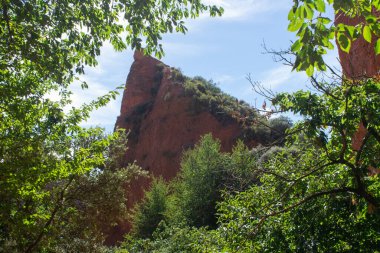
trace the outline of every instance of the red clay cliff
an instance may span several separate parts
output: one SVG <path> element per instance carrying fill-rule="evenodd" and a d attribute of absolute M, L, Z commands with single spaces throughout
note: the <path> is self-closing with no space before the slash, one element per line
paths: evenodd
<path fill-rule="evenodd" d="M 181 157 L 184 151 L 194 146 L 202 135 L 209 133 L 220 140 L 223 151 L 229 151 L 242 135 L 243 128 L 242 123 L 233 118 L 221 120 L 208 110 L 201 107 L 194 113 L 194 106 L 196 102 L 193 97 L 186 94 L 184 87 L 175 80 L 175 75 L 178 75 L 178 71 L 149 56 L 145 56 L 140 52 L 134 52 L 134 63 L 132 64 L 123 96 L 120 115 L 117 119 L 115 127 L 129 130 L 128 149 L 125 159 L 126 163 L 135 162 L 151 175 L 169 180 L 173 179 L 179 170 Z M 133 182 L 128 192 L 128 198 L 127 207 L 132 208 L 135 203 L 142 199 L 144 191 L 149 185 L 149 179 L 138 179 Z M 125 224 L 118 227 L 117 231 L 108 239 L 109 244 L 121 239 L 121 235 L 130 229 L 129 223 Z M 248 138 L 245 142 L 250 146 L 255 146 L 255 141 Z"/>
<path fill-rule="evenodd" d="M 240 125 L 236 122 L 231 122 L 227 124 L 219 122 L 211 113 L 205 110 L 196 115 L 189 110 L 192 103 L 193 98 L 185 96 L 184 88 L 180 85 L 173 84 L 172 69 L 154 58 L 142 55 L 139 51 L 134 54 L 135 60 L 131 68 L 122 102 L 121 113 L 116 122 L 116 128 L 130 129 L 129 144 L 129 149 L 126 155 L 126 161 L 131 162 L 135 161 L 144 169 L 149 171 L 155 176 L 161 176 L 168 180 L 172 179 L 178 171 L 181 157 L 183 151 L 194 145 L 202 135 L 212 132 L 213 136 L 221 140 L 222 148 L 227 151 L 231 149 L 240 134 Z"/>

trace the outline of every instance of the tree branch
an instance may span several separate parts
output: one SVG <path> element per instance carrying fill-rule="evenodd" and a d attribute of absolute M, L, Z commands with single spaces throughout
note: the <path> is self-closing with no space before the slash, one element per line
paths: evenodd
<path fill-rule="evenodd" d="M 10 19 L 8 13 L 8 6 L 4 0 L 2 1 L 3 13 L 4 19 L 7 25 L 7 27 L 9 35 L 9 43 L 8 47 L 10 48 L 10 47 L 13 42 L 13 32 L 10 26 Z"/>
<path fill-rule="evenodd" d="M 345 165 L 349 167 L 351 169 L 357 185 L 357 188 L 355 192 L 357 195 L 363 198 L 369 203 L 373 205 L 373 206 L 377 208 L 380 206 L 378 200 L 369 193 L 366 190 L 364 183 L 363 184 L 361 173 L 360 168 L 359 168 L 345 160 L 341 160 L 340 162 Z"/>
<path fill-rule="evenodd" d="M 301 176 L 294 180 L 290 180 L 294 182 L 282 193 L 280 197 L 272 201 L 267 205 L 263 207 L 260 211 L 264 211 L 264 209 L 267 209 L 276 202 L 277 202 L 283 199 L 291 190 L 295 185 L 303 179 L 325 168 L 331 165 L 339 163 L 336 161 L 335 161 L 319 166 L 316 168 Z"/>
<path fill-rule="evenodd" d="M 52 212 L 51 213 L 50 217 L 47 221 L 43 227 L 41 231 L 37 237 L 34 241 L 25 251 L 25 253 L 29 253 L 33 252 L 34 248 L 39 244 L 45 234 L 48 227 L 50 226 L 54 219 L 56 214 L 62 206 L 65 198 L 65 193 L 67 189 L 73 181 L 74 177 L 71 177 L 68 182 L 59 194 L 59 196 L 56 202 L 56 204 Z"/>
<path fill-rule="evenodd" d="M 316 89 L 321 91 L 327 95 L 332 97 L 333 98 L 337 100 L 342 100 L 342 99 L 336 96 L 330 92 L 319 83 L 317 79 L 313 76 L 309 77 L 311 78 L 311 82 L 312 84 Z"/>
<path fill-rule="evenodd" d="M 342 187 L 344 188 L 339 188 L 326 191 L 318 192 L 313 194 L 290 206 L 278 211 L 276 211 L 264 216 L 266 218 L 278 215 L 279 214 L 285 213 L 293 209 L 294 208 L 299 206 L 309 201 L 321 196 L 333 194 L 338 193 L 342 193 L 346 192 L 351 193 L 357 193 L 357 190 L 353 188 L 349 187 Z"/>
<path fill-rule="evenodd" d="M 264 222 L 269 218 L 280 214 L 286 213 L 297 207 L 306 203 L 307 202 L 322 196 L 327 195 L 338 193 L 357 193 L 357 190 L 353 188 L 347 187 L 342 187 L 344 188 L 339 188 L 315 193 L 309 196 L 304 198 L 298 202 L 285 208 L 281 210 L 272 212 L 268 214 L 267 214 L 260 218 L 259 222 L 252 233 L 253 238 L 259 231 Z"/>

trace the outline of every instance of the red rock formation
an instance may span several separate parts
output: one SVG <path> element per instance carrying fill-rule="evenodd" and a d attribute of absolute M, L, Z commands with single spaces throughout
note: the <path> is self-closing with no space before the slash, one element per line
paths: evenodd
<path fill-rule="evenodd" d="M 193 98 L 185 95 L 183 86 L 173 83 L 171 68 L 153 58 L 137 52 L 128 79 L 122 102 L 121 113 L 116 122 L 116 127 L 131 130 L 128 152 L 125 159 L 129 162 L 135 161 L 144 169 L 150 171 L 153 175 L 162 177 L 169 180 L 175 176 L 178 170 L 182 152 L 196 143 L 202 135 L 211 132 L 213 136 L 221 140 L 222 148 L 229 151 L 241 133 L 239 124 L 235 122 L 223 123 L 219 121 L 208 111 L 203 111 L 198 114 L 192 113 L 189 108 L 193 102 Z"/>
<path fill-rule="evenodd" d="M 378 38 L 373 35 L 372 38 L 372 43 L 368 43 L 362 36 L 356 40 L 351 43 L 351 49 L 349 53 L 344 52 L 338 48 L 339 52 L 339 56 L 344 76 L 353 79 L 359 78 L 374 77 L 379 75 L 380 71 L 380 55 L 375 56 L 374 46 Z M 335 24 L 343 24 L 355 26 L 359 24 L 364 22 L 364 17 L 358 17 L 352 18 L 345 16 L 340 12 L 335 15 Z"/>
<path fill-rule="evenodd" d="M 183 85 L 176 83 L 173 76 L 175 72 L 170 67 L 151 57 L 136 51 L 123 96 L 120 115 L 117 120 L 116 127 L 130 130 L 129 140 L 128 144 L 129 148 L 126 157 L 126 162 L 136 161 L 143 169 L 149 171 L 150 175 L 161 176 L 167 180 L 172 179 L 179 170 L 181 157 L 184 151 L 197 143 L 201 136 L 210 132 L 221 141 L 223 151 L 231 150 L 236 141 L 242 133 L 242 125 L 235 119 L 220 121 L 206 109 L 202 109 L 196 113 L 191 109 L 195 102 L 193 97 L 186 95 Z M 127 206 L 130 208 L 143 197 L 143 191 L 150 184 L 148 179 L 140 179 L 133 182 L 128 192 L 128 201 Z M 108 244 L 121 239 L 122 233 L 130 229 L 129 224 L 125 224 L 118 227 L 117 231 L 109 237 Z M 251 141 L 250 146 L 254 145 L 255 141 Z"/>

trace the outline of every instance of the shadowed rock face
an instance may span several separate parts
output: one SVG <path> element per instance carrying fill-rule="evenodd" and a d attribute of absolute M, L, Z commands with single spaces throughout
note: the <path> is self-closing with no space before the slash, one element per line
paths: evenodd
<path fill-rule="evenodd" d="M 379 77 L 380 65 L 380 55 L 375 55 L 374 47 L 376 42 L 378 38 L 373 35 L 372 38 L 372 43 L 368 43 L 362 36 L 356 40 L 352 42 L 351 49 L 349 53 L 344 53 L 338 46 L 340 60 L 344 76 L 353 79 L 358 79 L 370 77 Z M 356 26 L 357 25 L 364 22 L 364 17 L 359 17 L 351 18 L 346 16 L 341 13 L 337 13 L 335 17 L 335 24 L 343 24 Z M 380 13 L 373 13 L 378 16 Z"/>
<path fill-rule="evenodd" d="M 125 157 L 126 164 L 134 161 L 153 176 L 160 176 L 167 180 L 171 180 L 179 170 L 181 157 L 184 151 L 194 146 L 199 140 L 201 136 L 210 132 L 221 141 L 222 151 L 230 151 L 242 133 L 243 128 L 241 122 L 233 118 L 222 119 L 218 118 L 204 107 L 198 107 L 194 98 L 186 93 L 183 84 L 175 77 L 178 72 L 154 58 L 136 52 L 134 56 L 134 63 L 132 64 L 123 96 L 120 115 L 117 119 L 115 127 L 130 130 L 127 153 Z M 130 208 L 143 197 L 143 193 L 150 183 L 148 179 L 138 179 L 133 182 L 128 192 L 128 201 L 127 206 Z M 118 240 L 122 239 L 122 234 L 130 229 L 130 225 L 126 222 L 118 227 L 108 240 L 111 244 Z M 247 144 L 252 147 L 257 143 L 253 140 L 246 140 Z"/>

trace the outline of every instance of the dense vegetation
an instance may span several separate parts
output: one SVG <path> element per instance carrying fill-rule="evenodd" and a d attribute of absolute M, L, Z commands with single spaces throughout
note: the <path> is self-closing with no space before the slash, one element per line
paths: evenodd
<path fill-rule="evenodd" d="M 126 136 L 121 131 L 106 136 L 100 128 L 84 129 L 78 124 L 89 117 L 90 111 L 104 105 L 115 96 L 115 90 L 88 105 L 65 112 L 62 108 L 70 103 L 69 85 L 83 73 L 86 65 L 95 66 L 103 41 L 109 41 L 118 51 L 130 46 L 138 49 L 145 40 L 146 52 L 162 56 L 162 50 L 159 43 L 162 33 L 176 31 L 185 32 L 183 18 L 196 17 L 203 11 L 209 11 L 211 15 L 221 14 L 222 9 L 204 5 L 199 1 L 151 0 L 117 1 L 11 1 L 4 0 L 1 4 L 0 66 L 0 252 L 103 252 L 107 251 L 132 252 L 378 252 L 380 248 L 380 95 L 379 79 L 365 76 L 353 79 L 336 75 L 334 79 L 318 79 L 315 72 L 328 70 L 323 58 L 335 38 L 343 51 L 349 52 L 353 42 L 360 37 L 373 44 L 375 54 L 380 54 L 380 24 L 378 14 L 380 4 L 378 0 L 296 0 L 289 13 L 289 31 L 296 32 L 297 40 L 292 44 L 290 53 L 294 58 L 281 57 L 297 71 L 307 71 L 317 92 L 299 91 L 294 93 L 266 94 L 274 106 L 283 112 L 295 112 L 305 118 L 287 131 L 288 140 L 249 150 L 240 142 L 231 153 L 221 153 L 219 143 L 209 135 L 204 137 L 196 147 L 184 155 L 181 172 L 176 180 L 168 185 L 159 178 L 154 182 L 144 201 L 134 211 L 134 229 L 119 249 L 110 249 L 102 245 L 107 229 L 125 215 L 124 184 L 140 172 L 136 166 L 124 164 L 120 158 L 125 151 Z M 195 94 L 216 113 L 239 113 L 238 117 L 247 115 L 245 106 L 230 99 L 218 98 L 219 90 L 212 86 L 203 91 L 204 80 L 196 78 L 187 82 L 188 92 Z M 363 17 L 357 26 L 335 24 L 326 14 L 326 4 L 331 4 L 336 12 L 352 17 Z M 272 122 L 281 129 L 287 129 L 286 119 Z M 48 94 L 54 91 L 61 95 L 58 101 L 50 100 Z M 125 42 L 120 37 L 123 32 L 127 35 Z M 224 105 L 214 102 L 219 100 L 224 101 Z"/>
<path fill-rule="evenodd" d="M 289 14 L 289 30 L 297 33 L 298 40 L 294 42 L 289 52 L 276 52 L 277 57 L 301 71 L 306 71 L 316 92 L 300 90 L 294 93 L 275 94 L 260 87 L 255 87 L 280 111 L 300 114 L 304 118 L 288 131 L 286 145 L 282 147 L 264 147 L 252 150 L 246 155 L 240 147 L 228 154 L 222 154 L 218 148 L 218 142 L 206 135 L 195 149 L 184 155 L 181 173 L 176 181 L 167 186 L 173 190 L 163 196 L 168 205 L 161 222 L 147 239 L 136 234 L 126 240 L 122 247 L 130 252 L 378 252 L 380 248 L 380 183 L 379 179 L 380 153 L 380 85 L 377 78 L 362 76 L 352 79 L 338 75 L 323 62 L 323 55 L 330 49 L 334 47 L 331 40 L 336 37 L 342 51 L 349 52 L 352 43 L 362 35 L 367 42 L 373 42 L 375 54 L 380 54 L 379 19 L 373 12 L 380 9 L 379 1 L 294 1 L 294 5 Z M 326 3 L 332 4 L 336 12 L 351 17 L 363 16 L 362 22 L 355 26 L 334 23 L 325 14 Z M 243 188 L 229 188 L 226 179 L 232 180 L 237 186 L 242 179 L 249 179 Z M 332 70 L 330 78 L 319 78 L 314 72 Z M 244 157 L 239 166 L 233 163 L 233 157 Z M 243 177 L 236 176 L 242 171 L 249 172 Z"/>
<path fill-rule="evenodd" d="M 242 143 L 238 144 L 231 153 L 221 153 L 218 141 L 207 134 L 193 150 L 186 153 L 182 163 L 182 171 L 176 181 L 165 186 L 162 181 L 155 181 L 145 200 L 137 209 L 135 214 L 138 218 L 134 224 L 136 233 L 128 237 L 123 246 L 129 252 L 314 252 L 375 252 L 380 246 L 379 227 L 380 217 L 375 207 L 359 194 L 354 177 L 345 165 L 330 161 L 325 156 L 325 150 L 301 136 L 284 147 L 261 147 L 251 150 L 247 149 Z M 377 176 L 370 175 L 365 183 L 371 186 L 371 195 L 379 199 Z M 149 220 L 140 218 L 145 216 L 144 211 L 150 206 Z M 148 224 L 152 226 L 142 234 L 140 228 L 146 228 Z M 157 193 L 152 199 L 152 192 Z"/>
<path fill-rule="evenodd" d="M 102 129 L 85 129 L 79 125 L 89 117 L 91 111 L 107 104 L 118 92 L 113 91 L 82 107 L 63 110 L 70 107 L 70 86 L 75 81 L 85 89 L 89 86 L 79 78 L 87 66 L 97 66 L 96 59 L 104 42 L 110 42 L 117 51 L 128 48 L 139 50 L 144 43 L 144 52 L 162 56 L 163 51 L 159 42 L 163 33 L 175 31 L 185 33 L 184 19 L 197 17 L 206 11 L 213 15 L 221 14 L 222 10 L 214 6 L 207 6 L 198 1 L 180 1 L 172 0 L 152 1 L 128 0 L 102 1 L 98 0 L 78 1 L 3 0 L 0 5 L 0 186 L 0 252 L 95 252 L 100 250 L 109 226 L 113 226 L 125 213 L 124 185 L 131 179 L 137 170 L 134 165 L 127 165 L 116 158 L 125 152 L 125 139 L 120 131 L 107 136 Z M 58 99 L 51 99 L 51 94 L 59 94 Z"/>

